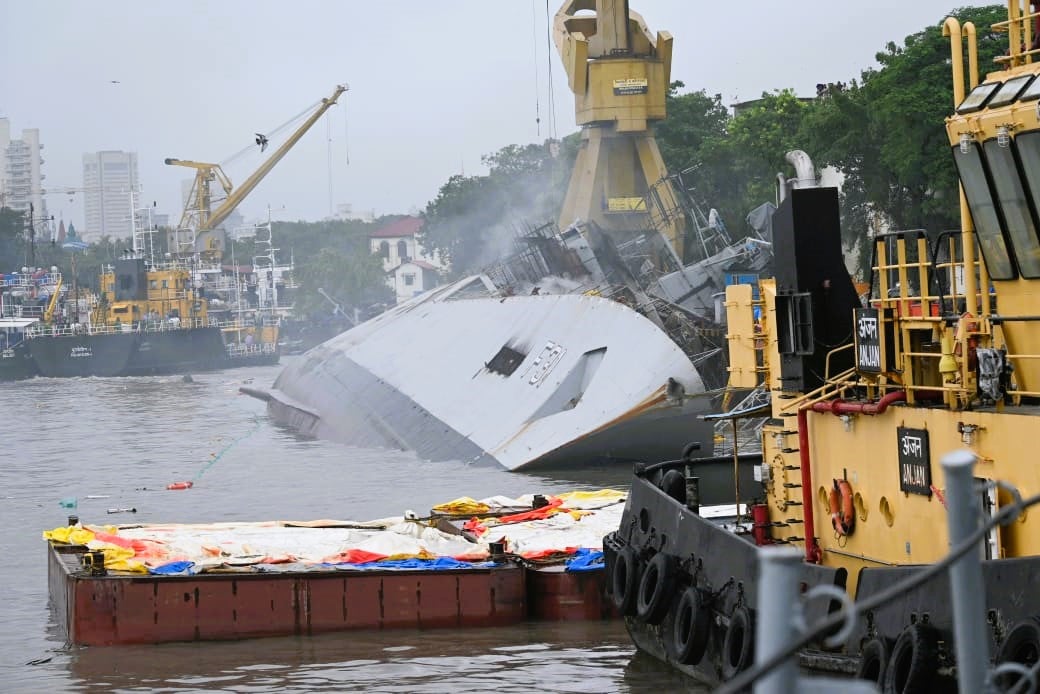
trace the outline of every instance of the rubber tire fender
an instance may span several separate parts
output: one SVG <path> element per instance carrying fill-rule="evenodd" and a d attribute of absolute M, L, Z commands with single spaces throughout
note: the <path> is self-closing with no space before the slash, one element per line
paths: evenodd
<path fill-rule="evenodd" d="M 861 650 L 859 663 L 855 678 L 870 681 L 876 684 L 879 688 L 883 686 L 886 669 L 888 665 L 891 651 L 891 644 L 888 640 L 881 638 L 873 638 L 867 642 Z"/>
<path fill-rule="evenodd" d="M 663 476 L 659 485 L 664 493 L 684 506 L 687 500 L 686 481 L 685 475 L 679 470 L 673 469 L 667 471 Z"/>
<path fill-rule="evenodd" d="M 638 586 L 636 604 L 636 617 L 648 624 L 655 625 L 660 624 L 666 615 L 673 595 L 676 578 L 677 566 L 677 561 L 674 557 L 659 551 L 649 562 L 643 572 Z"/>
<path fill-rule="evenodd" d="M 908 694 L 931 691 L 935 687 L 938 664 L 938 633 L 933 627 L 920 623 L 915 623 L 909 625 L 901 632 L 892 649 L 886 670 L 883 691 L 898 694 Z"/>
<path fill-rule="evenodd" d="M 1040 658 L 1040 618 L 1031 617 L 1017 623 L 1008 633 L 998 651 L 994 661 L 997 665 L 1008 662 L 1015 662 L 1030 667 L 1036 664 Z M 1007 691 L 1020 680 L 1021 676 L 1011 676 L 1003 675 L 1001 681 L 1002 691 Z"/>
<path fill-rule="evenodd" d="M 678 663 L 688 665 L 698 665 L 703 658 L 707 650 L 711 619 L 711 612 L 700 590 L 691 586 L 685 589 L 679 598 L 671 615 L 671 628 L 663 631 L 665 646 L 669 656 Z"/>
<path fill-rule="evenodd" d="M 636 551 L 630 546 L 626 546 L 615 557 L 613 571 L 611 575 L 611 583 L 613 602 L 622 616 L 630 616 L 635 613 L 639 583 L 638 557 Z"/>
<path fill-rule="evenodd" d="M 729 680 L 752 664 L 754 656 L 754 622 L 752 613 L 746 606 L 738 605 L 730 617 L 729 625 L 726 630 L 721 653 L 723 680 Z"/>

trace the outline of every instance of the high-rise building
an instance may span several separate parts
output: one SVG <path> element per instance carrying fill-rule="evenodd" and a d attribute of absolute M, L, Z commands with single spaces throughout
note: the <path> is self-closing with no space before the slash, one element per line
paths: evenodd
<path fill-rule="evenodd" d="M 132 234 L 131 212 L 132 208 L 131 193 L 137 191 L 139 182 L 136 152 L 110 151 L 83 154 L 84 219 L 85 224 L 81 234 L 82 241 L 93 242 L 106 235 L 114 239 L 129 238 Z"/>
<path fill-rule="evenodd" d="M 48 218 L 43 192 L 42 182 L 45 177 L 42 173 L 43 160 L 40 154 L 43 146 L 40 142 L 39 129 L 26 129 L 22 131 L 21 139 L 11 139 L 11 130 L 9 118 L 0 118 L 0 207 L 6 207 L 25 213 L 27 221 L 31 204 L 33 208 L 34 220 L 44 220 Z M 37 224 L 37 233 L 43 229 Z"/>

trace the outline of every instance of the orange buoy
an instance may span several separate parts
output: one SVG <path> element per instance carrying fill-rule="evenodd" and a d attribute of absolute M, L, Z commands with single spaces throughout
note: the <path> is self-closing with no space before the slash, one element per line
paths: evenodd
<path fill-rule="evenodd" d="M 829 505 L 831 513 L 832 525 L 838 536 L 850 536 L 854 530 L 855 516 L 852 487 L 847 480 L 834 479 L 832 488 L 829 497 Z"/>
<path fill-rule="evenodd" d="M 193 482 L 189 481 L 182 481 L 169 484 L 166 488 L 169 490 L 183 490 L 191 488 L 193 486 Z"/>

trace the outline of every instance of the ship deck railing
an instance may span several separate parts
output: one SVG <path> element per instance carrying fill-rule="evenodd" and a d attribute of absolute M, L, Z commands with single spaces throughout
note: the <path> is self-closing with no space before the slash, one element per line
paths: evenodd
<path fill-rule="evenodd" d="M 30 274 L 24 273 L 12 273 L 9 275 L 0 274 L 0 287 L 10 288 L 14 289 L 19 288 L 27 289 L 52 287 L 58 285 L 62 279 L 61 273 L 48 272 L 35 278 Z"/>
<path fill-rule="evenodd" d="M 265 354 L 274 354 L 277 350 L 277 345 L 274 343 L 258 343 L 249 344 L 241 343 L 233 343 L 226 345 L 226 350 L 229 357 L 236 358 Z"/>
<path fill-rule="evenodd" d="M 13 305 L 5 304 L 2 317 L 7 318 L 33 318 L 38 319 L 42 318 L 44 312 L 46 307 L 42 306 Z"/>
<path fill-rule="evenodd" d="M 87 324 L 42 325 L 27 329 L 26 334 L 29 338 L 49 336 L 98 335 L 140 332 L 153 333 L 195 328 L 214 327 L 224 330 L 243 330 L 265 326 L 278 325 L 277 321 L 271 322 L 265 316 L 259 323 L 230 320 L 221 321 L 213 320 L 172 320 L 142 321 L 132 324 Z"/>

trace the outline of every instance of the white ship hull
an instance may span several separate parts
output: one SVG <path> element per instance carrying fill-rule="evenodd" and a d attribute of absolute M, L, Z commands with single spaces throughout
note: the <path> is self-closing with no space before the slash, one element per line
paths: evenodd
<path fill-rule="evenodd" d="M 269 393 L 251 393 L 266 398 L 272 418 L 305 434 L 362 446 L 389 446 L 412 450 L 429 459 L 495 462 L 511 470 L 532 466 L 572 465 L 597 460 L 649 460 L 678 457 L 686 443 L 698 441 L 711 450 L 711 428 L 697 417 L 711 406 L 700 377 L 688 358 L 663 331 L 634 310 L 608 299 L 574 294 L 491 297 L 479 277 L 428 292 L 314 348 L 282 372 Z"/>

